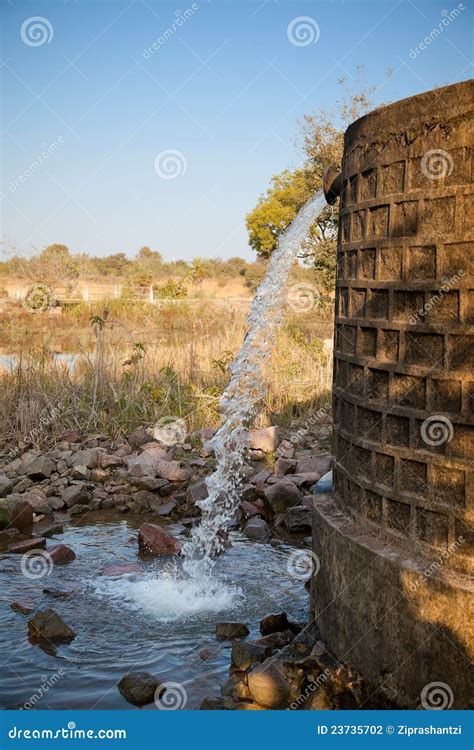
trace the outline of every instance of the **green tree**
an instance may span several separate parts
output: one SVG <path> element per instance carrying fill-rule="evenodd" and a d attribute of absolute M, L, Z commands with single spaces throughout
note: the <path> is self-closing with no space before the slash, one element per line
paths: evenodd
<path fill-rule="evenodd" d="M 349 90 L 344 79 L 340 79 L 342 97 L 336 106 L 337 114 L 322 108 L 313 114 L 305 116 L 302 123 L 299 142 L 304 154 L 303 163 L 294 170 L 286 170 L 272 177 L 269 188 L 260 198 L 256 206 L 248 215 L 246 221 L 250 245 L 261 258 L 269 257 L 277 245 L 279 236 L 291 222 L 300 208 L 322 184 L 324 170 L 333 163 L 339 169 L 342 161 L 344 131 L 346 126 L 371 107 L 370 95 L 374 89 L 364 87 L 360 80 L 356 81 L 355 89 Z M 336 265 L 336 245 L 338 214 L 338 206 L 327 206 L 312 227 L 310 236 L 303 246 L 300 256 L 304 261 L 313 265 L 316 272 L 316 282 L 328 292 L 334 285 Z"/>

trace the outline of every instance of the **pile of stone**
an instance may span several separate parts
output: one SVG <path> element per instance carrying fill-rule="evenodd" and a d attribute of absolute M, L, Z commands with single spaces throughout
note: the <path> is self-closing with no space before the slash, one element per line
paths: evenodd
<path fill-rule="evenodd" d="M 222 688 L 222 699 L 205 699 L 200 709 L 257 710 L 289 710 L 354 709 L 360 706 L 366 697 L 361 679 L 348 668 L 338 663 L 328 652 L 314 624 L 303 627 L 288 620 L 286 612 L 266 616 L 260 623 L 261 638 L 250 640 L 235 636 L 232 642 L 230 677 Z"/>

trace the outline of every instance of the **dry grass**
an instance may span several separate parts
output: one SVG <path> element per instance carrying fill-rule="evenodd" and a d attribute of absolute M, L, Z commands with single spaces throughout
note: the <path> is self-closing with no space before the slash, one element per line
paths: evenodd
<path fill-rule="evenodd" d="M 139 305 L 122 309 L 117 302 L 110 305 L 106 324 L 89 325 L 91 316 L 103 314 L 97 306 L 80 305 L 55 318 L 26 314 L 18 316 L 3 328 L 5 340 L 12 342 L 13 329 L 19 360 L 14 370 L 0 373 L 0 453 L 19 443 L 41 447 L 52 443 L 64 429 L 77 427 L 87 432 L 127 433 L 139 425 L 151 425 L 163 417 L 177 416 L 186 418 L 189 431 L 219 424 L 219 398 L 229 378 L 228 365 L 241 345 L 246 328 L 245 308 L 215 305 L 208 302 L 197 305 L 172 305 L 159 309 Z M 280 331 L 267 373 L 268 392 L 259 417 L 259 424 L 279 422 L 285 424 L 326 400 L 331 387 L 331 362 L 320 339 L 330 337 L 331 321 L 315 314 L 288 318 Z M 69 369 L 55 360 L 52 351 L 76 351 L 75 367 Z"/>

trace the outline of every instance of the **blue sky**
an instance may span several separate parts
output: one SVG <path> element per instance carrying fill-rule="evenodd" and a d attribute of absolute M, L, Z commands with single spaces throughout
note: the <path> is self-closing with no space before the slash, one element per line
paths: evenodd
<path fill-rule="evenodd" d="M 13 246 L 26 255 L 53 242 L 66 243 L 72 251 L 102 255 L 122 251 L 133 255 L 143 244 L 161 252 L 166 259 L 241 256 L 252 259 L 245 229 L 245 217 L 274 173 L 297 164 L 302 158 L 294 143 L 301 117 L 317 108 L 333 106 L 340 92 L 336 79 L 356 77 L 358 65 L 364 65 L 366 82 L 376 86 L 375 103 L 386 102 L 472 77 L 472 6 L 470 2 L 383 1 L 215 0 L 160 0 L 44 1 L 2 0 L 2 220 L 3 252 L 9 254 Z M 455 7 L 461 11 L 424 50 L 410 54 Z M 41 16 L 39 31 L 28 19 Z M 385 74 L 388 67 L 394 72 L 388 81 Z"/>

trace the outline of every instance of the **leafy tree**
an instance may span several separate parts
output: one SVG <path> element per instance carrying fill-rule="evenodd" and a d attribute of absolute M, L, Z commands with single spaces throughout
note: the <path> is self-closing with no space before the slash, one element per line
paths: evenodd
<path fill-rule="evenodd" d="M 322 108 L 313 114 L 305 116 L 301 125 L 300 145 L 304 153 L 304 162 L 294 170 L 286 170 L 272 177 L 269 188 L 260 198 L 255 208 L 248 215 L 246 220 L 250 245 L 260 257 L 266 258 L 270 256 L 277 244 L 279 236 L 291 222 L 301 207 L 321 185 L 325 169 L 332 164 L 341 169 L 344 131 L 346 126 L 371 107 L 370 95 L 374 88 L 364 88 L 360 80 L 356 81 L 355 89 L 349 90 L 344 78 L 338 81 L 343 88 L 342 97 L 337 106 L 337 114 Z M 300 257 L 313 265 L 316 271 L 316 281 L 325 290 L 330 290 L 334 285 L 336 266 L 336 246 L 338 215 L 338 206 L 327 206 L 311 228 L 310 236 L 303 246 Z"/>

